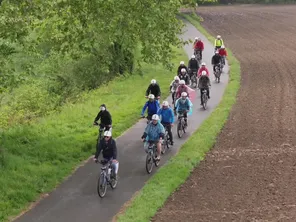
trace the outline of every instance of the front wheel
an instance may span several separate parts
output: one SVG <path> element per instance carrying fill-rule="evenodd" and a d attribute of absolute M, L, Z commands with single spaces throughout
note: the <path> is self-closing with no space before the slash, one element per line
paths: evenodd
<path fill-rule="evenodd" d="M 203 96 L 203 104 L 202 102 L 204 110 L 206 110 L 207 106 L 207 97 L 206 93 L 203 93 L 202 98 Z"/>
<path fill-rule="evenodd" d="M 98 195 L 102 198 L 106 195 L 107 187 L 107 183 L 106 178 L 104 173 L 101 173 L 99 178 L 98 180 L 97 189 Z"/>
<path fill-rule="evenodd" d="M 182 128 L 183 128 L 180 120 L 177 127 L 177 133 L 179 138 L 181 138 L 183 136 L 183 132 L 184 132 Z"/>
<path fill-rule="evenodd" d="M 149 151 L 146 157 L 146 170 L 149 175 L 152 171 L 153 167 L 153 158 L 150 152 Z"/>

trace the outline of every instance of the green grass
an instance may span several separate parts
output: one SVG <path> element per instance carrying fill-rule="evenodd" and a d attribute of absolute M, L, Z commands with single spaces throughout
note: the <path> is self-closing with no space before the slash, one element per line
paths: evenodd
<path fill-rule="evenodd" d="M 91 155 L 95 149 L 95 140 L 97 135 L 98 129 L 92 126 L 93 121 L 99 109 L 100 104 L 105 103 L 113 117 L 113 136 L 116 137 L 120 135 L 126 130 L 137 122 L 140 116 L 141 109 L 146 100 L 144 97 L 146 88 L 153 77 L 160 83 L 162 91 L 162 98 L 168 97 L 168 90 L 169 84 L 174 77 L 174 73 L 167 70 L 161 66 L 143 64 L 142 68 L 143 76 L 135 74 L 127 77 L 119 77 L 108 83 L 108 84 L 82 96 L 80 102 L 70 105 L 66 105 L 61 112 L 44 118 L 37 123 L 31 123 L 31 125 L 22 125 L 14 127 L 0 133 L 0 221 L 6 221 L 12 216 L 19 214 L 21 210 L 28 206 L 30 202 L 35 200 L 43 193 L 49 192 L 61 182 L 65 177 L 71 173 L 76 166 Z M 182 48 L 175 49 L 175 55 L 172 62 L 177 66 L 180 60 L 184 60 L 188 58 Z"/>
<path fill-rule="evenodd" d="M 228 118 L 232 105 L 236 102 L 236 97 L 240 84 L 240 65 L 228 48 L 229 55 L 228 60 L 230 64 L 230 78 L 228 86 L 227 86 L 221 102 L 208 119 L 205 120 L 200 127 L 181 148 L 177 155 L 170 159 L 167 164 L 160 169 L 146 184 L 140 192 L 135 197 L 124 212 L 118 216 L 117 221 L 122 222 L 149 221 L 164 204 L 166 200 L 180 185 L 184 183 L 192 171 L 204 157 L 207 151 L 211 149 L 215 143 L 217 137 Z M 200 25 L 198 16 L 192 15 L 184 15 L 191 23 L 211 41 L 213 42 L 214 38 Z"/>

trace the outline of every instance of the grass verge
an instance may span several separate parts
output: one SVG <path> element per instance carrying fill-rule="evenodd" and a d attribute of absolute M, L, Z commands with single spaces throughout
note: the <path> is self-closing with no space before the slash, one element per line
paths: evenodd
<path fill-rule="evenodd" d="M 117 78 L 105 85 L 87 94 L 83 95 L 79 102 L 73 105 L 66 105 L 60 113 L 43 118 L 38 123 L 16 126 L 0 133 L 0 221 L 2 222 L 19 213 L 42 194 L 50 191 L 60 183 L 65 177 L 71 173 L 73 169 L 94 152 L 95 146 L 95 140 L 98 132 L 97 128 L 92 127 L 92 123 L 98 111 L 100 104 L 105 103 L 112 115 L 113 119 L 113 136 L 116 137 L 120 135 L 126 130 L 137 122 L 140 116 L 141 109 L 145 101 L 144 95 L 146 88 L 152 78 L 156 79 L 162 87 L 162 98 L 168 97 L 168 91 L 166 89 L 175 74 L 158 65 L 151 65 L 143 64 L 142 69 L 144 76 L 134 74 L 126 77 L 121 77 Z M 178 66 L 179 61 L 188 58 L 182 48 L 175 49 L 175 55 L 172 62 Z"/>
<path fill-rule="evenodd" d="M 207 151 L 211 149 L 215 143 L 217 137 L 228 118 L 232 105 L 236 102 L 236 97 L 240 84 L 240 65 L 237 59 L 233 56 L 232 52 L 228 49 L 229 54 L 228 59 L 230 66 L 230 76 L 229 83 L 224 93 L 222 101 L 213 112 L 208 119 L 205 120 L 200 127 L 181 148 L 178 154 L 170 159 L 146 184 L 131 202 L 124 212 L 118 216 L 117 220 L 118 222 L 149 221 L 156 213 L 158 209 L 162 207 L 166 200 L 180 185 L 184 183 L 194 168 L 204 157 Z M 214 38 L 201 26 L 199 18 L 195 15 L 182 15 L 190 22 L 211 41 L 213 42 Z"/>

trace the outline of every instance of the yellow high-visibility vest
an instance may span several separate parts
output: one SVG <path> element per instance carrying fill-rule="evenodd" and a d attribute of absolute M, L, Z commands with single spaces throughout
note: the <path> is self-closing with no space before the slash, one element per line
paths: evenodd
<path fill-rule="evenodd" d="M 215 46 L 222 46 L 223 44 L 223 40 L 222 39 L 218 40 L 219 39 L 215 39 Z"/>

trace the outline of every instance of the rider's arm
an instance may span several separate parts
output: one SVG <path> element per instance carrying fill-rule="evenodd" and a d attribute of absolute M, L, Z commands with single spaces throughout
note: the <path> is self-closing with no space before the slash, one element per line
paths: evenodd
<path fill-rule="evenodd" d="M 147 101 L 143 107 L 141 114 L 143 116 L 148 105 L 148 103 Z"/>
<path fill-rule="evenodd" d="M 161 90 L 159 84 L 157 84 L 158 90 L 158 95 L 156 96 L 161 96 Z"/>
<path fill-rule="evenodd" d="M 173 124 L 174 122 L 174 114 L 172 109 L 170 109 L 170 114 L 171 118 L 170 119 L 170 123 Z"/>
<path fill-rule="evenodd" d="M 159 124 L 159 129 L 160 131 L 159 136 L 160 138 L 164 138 L 165 130 L 163 125 L 161 124 Z"/>
<path fill-rule="evenodd" d="M 95 159 L 99 159 L 98 158 L 102 149 L 102 139 L 98 144 L 96 148 Z"/>
<path fill-rule="evenodd" d="M 109 121 L 109 125 L 112 125 L 112 119 L 111 115 L 109 111 L 106 111 L 109 113 L 107 113 Z"/>
<path fill-rule="evenodd" d="M 113 159 L 115 159 L 116 161 L 117 157 L 117 149 L 116 142 L 117 141 L 113 140 L 112 141 L 113 146 L 112 144 L 113 152 Z"/>
<path fill-rule="evenodd" d="M 214 55 L 211 60 L 211 63 L 213 66 L 214 62 Z"/>
<path fill-rule="evenodd" d="M 94 121 L 96 123 L 101 117 L 101 112 L 102 114 L 101 110 L 97 115 Z"/>
<path fill-rule="evenodd" d="M 148 96 L 151 89 L 151 84 L 150 84 L 147 89 L 146 92 L 146 96 Z"/>

